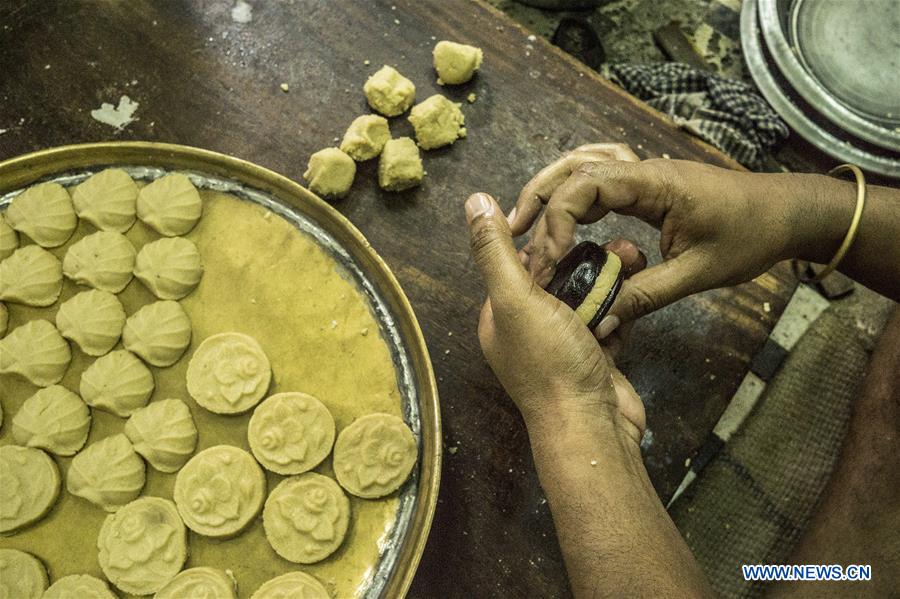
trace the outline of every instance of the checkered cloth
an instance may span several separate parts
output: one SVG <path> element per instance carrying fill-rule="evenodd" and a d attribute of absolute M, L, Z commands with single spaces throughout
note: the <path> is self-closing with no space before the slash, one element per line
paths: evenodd
<path fill-rule="evenodd" d="M 601 74 L 651 106 L 667 114 L 680 126 L 692 132 L 751 169 L 760 169 L 766 151 L 788 137 L 789 131 L 785 123 L 752 86 L 679 63 L 636 65 L 619 63 L 602 65 Z"/>

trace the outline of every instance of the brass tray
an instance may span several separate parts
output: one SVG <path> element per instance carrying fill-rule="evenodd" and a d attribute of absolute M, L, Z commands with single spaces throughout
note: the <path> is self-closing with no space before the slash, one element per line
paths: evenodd
<path fill-rule="evenodd" d="M 390 269 L 359 231 L 335 209 L 303 187 L 283 176 L 253 163 L 215 152 L 181 145 L 149 142 L 105 142 L 65 146 L 31 153 L 0 162 L 0 204 L 6 204 L 10 193 L 40 181 L 57 180 L 66 184 L 76 183 L 89 171 L 109 166 L 125 167 L 138 180 L 144 171 L 148 177 L 157 176 L 163 171 L 176 170 L 189 174 L 198 186 L 226 192 L 260 204 L 288 219 L 305 232 L 311 235 L 351 272 L 368 298 L 393 356 L 404 414 L 419 443 L 419 461 L 410 481 L 401 489 L 396 524 L 382 550 L 379 563 L 375 565 L 366 597 L 403 597 L 408 590 L 423 552 L 436 506 L 441 468 L 441 426 L 437 389 L 429 355 L 421 330 L 408 300 Z"/>

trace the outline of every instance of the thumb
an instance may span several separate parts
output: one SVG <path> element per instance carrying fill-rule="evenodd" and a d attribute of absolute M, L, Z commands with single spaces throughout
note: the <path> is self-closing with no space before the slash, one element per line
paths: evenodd
<path fill-rule="evenodd" d="M 466 217 L 469 224 L 472 254 L 485 282 L 489 295 L 495 303 L 502 302 L 504 297 L 525 292 L 529 286 L 529 280 L 512 241 L 511 232 L 506 218 L 497 203 L 488 194 L 476 193 L 469 197 L 465 204 Z"/>

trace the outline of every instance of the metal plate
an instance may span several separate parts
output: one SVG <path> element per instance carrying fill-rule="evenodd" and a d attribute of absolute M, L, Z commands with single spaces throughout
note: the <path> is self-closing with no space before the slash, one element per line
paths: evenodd
<path fill-rule="evenodd" d="M 37 182 L 53 180 L 67 186 L 76 184 L 100 168 L 115 166 L 125 168 L 136 180 L 152 180 L 174 169 L 187 174 L 198 188 L 224 192 L 271 210 L 317 241 L 348 272 L 367 299 L 392 354 L 405 419 L 419 441 L 420 461 L 409 482 L 401 489 L 396 523 L 382 544 L 380 562 L 373 565 L 364 597 L 403 597 L 410 585 L 426 542 L 437 501 L 442 446 L 439 407 L 435 380 L 425 342 L 410 304 L 390 270 L 357 229 L 339 213 L 306 189 L 284 177 L 254 164 L 214 152 L 178 145 L 140 142 L 86 144 L 49 149 L 0 162 L 0 206 L 5 206 L 20 189 Z"/>
<path fill-rule="evenodd" d="M 757 18 L 757 0 L 744 0 L 741 16 L 741 40 L 744 57 L 751 75 L 765 98 L 795 131 L 818 148 L 839 160 L 853 163 L 868 171 L 894 178 L 900 178 L 900 156 L 887 150 L 881 150 L 855 140 L 845 132 L 828 122 L 815 120 L 815 111 L 794 91 L 786 80 L 778 75 L 777 67 L 773 67 L 771 55 L 766 52 Z"/>
<path fill-rule="evenodd" d="M 807 71 L 796 54 L 796 50 L 788 41 L 791 10 L 796 0 L 758 0 L 759 27 L 762 31 L 766 46 L 779 70 L 792 88 L 819 114 L 823 116 L 834 125 L 858 138 L 896 152 L 900 152 L 900 130 L 868 119 L 849 108 Z M 821 44 L 833 44 L 834 40 L 824 39 Z M 846 4 L 859 6 L 859 2 L 846 2 Z"/>

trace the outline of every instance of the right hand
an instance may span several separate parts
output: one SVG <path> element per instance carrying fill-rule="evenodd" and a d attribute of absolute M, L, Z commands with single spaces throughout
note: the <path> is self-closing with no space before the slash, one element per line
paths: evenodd
<path fill-rule="evenodd" d="M 654 311 L 688 295 L 708 289 L 737 284 L 752 279 L 791 254 L 792 193 L 797 193 L 795 175 L 765 175 L 733 171 L 688 161 L 658 159 L 641 162 L 574 160 L 569 155 L 565 178 L 561 178 L 553 164 L 542 171 L 524 188 L 510 220 L 513 235 L 524 234 L 537 218 L 542 204 L 547 204 L 530 241 L 523 249 L 525 262 L 534 278 L 542 285 L 550 280 L 558 260 L 571 248 L 577 224 L 596 222 L 610 211 L 638 217 L 661 230 L 660 248 L 664 261 L 627 278 L 607 318 L 604 332 Z M 795 177 L 793 192 L 786 178 Z"/>

